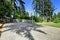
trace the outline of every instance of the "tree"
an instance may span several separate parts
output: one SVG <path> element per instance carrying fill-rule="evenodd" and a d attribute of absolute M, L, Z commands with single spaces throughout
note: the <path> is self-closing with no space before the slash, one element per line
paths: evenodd
<path fill-rule="evenodd" d="M 60 21 L 60 20 L 57 14 L 55 13 L 54 12 L 53 18 L 54 19 L 52 19 L 54 23 L 59 23 Z"/>
<path fill-rule="evenodd" d="M 32 2 L 34 8 L 33 8 L 36 14 L 37 17 L 37 14 L 41 14 L 42 13 L 41 9 L 42 11 L 42 0 L 33 0 L 33 4 Z"/>
<path fill-rule="evenodd" d="M 3 17 L 8 13 L 11 13 L 12 11 L 12 7 L 10 6 L 11 4 L 6 0 L 0 0 L 0 17 L 4 18 Z"/>
<path fill-rule="evenodd" d="M 47 18 L 43 20 L 49 21 L 52 15 L 52 5 L 51 0 L 45 0 L 44 3 L 45 7 L 44 5 L 44 17 L 45 17 Z"/>
<path fill-rule="evenodd" d="M 35 12 L 40 14 L 41 17 L 41 14 L 44 18 L 44 20 L 49 21 L 51 18 L 53 13 L 53 9 L 52 5 L 51 0 L 33 0 L 33 4 Z"/>
<path fill-rule="evenodd" d="M 60 12 L 58 12 L 57 16 L 60 18 Z"/>
<path fill-rule="evenodd" d="M 56 13 L 54 13 L 53 18 L 54 21 L 57 16 Z"/>
<path fill-rule="evenodd" d="M 17 14 L 23 15 L 24 13 L 25 15 L 25 7 L 24 4 L 26 3 L 21 0 L 17 0 L 16 2 L 16 0 L 12 0 L 12 2 L 13 12 L 14 18 L 15 18 Z M 16 5 L 17 1 L 19 1 L 20 5 L 19 7 Z"/>

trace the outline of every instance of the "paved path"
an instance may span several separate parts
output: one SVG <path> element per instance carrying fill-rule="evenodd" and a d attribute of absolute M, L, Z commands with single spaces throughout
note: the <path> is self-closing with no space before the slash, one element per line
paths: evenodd
<path fill-rule="evenodd" d="M 37 25 L 32 24 L 34 25 L 26 23 L 25 23 L 12 23 L 4 25 L 7 27 L 5 28 L 4 29 L 1 36 L 0 40 L 60 40 L 60 28 L 49 27 L 45 27 Z"/>

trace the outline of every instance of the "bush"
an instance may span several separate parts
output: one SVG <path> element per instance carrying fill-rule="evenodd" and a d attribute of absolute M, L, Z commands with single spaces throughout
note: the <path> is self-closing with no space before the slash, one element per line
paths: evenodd
<path fill-rule="evenodd" d="M 25 15 L 23 19 L 30 19 L 30 17 Z"/>
<path fill-rule="evenodd" d="M 32 19 L 36 21 L 34 22 L 43 22 L 43 18 L 41 17 L 32 16 L 30 19 L 34 18 Z"/>
<path fill-rule="evenodd" d="M 43 22 L 43 18 L 41 16 L 39 19 L 39 22 Z"/>
<path fill-rule="evenodd" d="M 35 22 L 39 22 L 39 21 L 38 17 L 34 16 L 31 16 L 30 18 L 32 21 L 32 17 L 34 21 L 35 19 Z"/>
<path fill-rule="evenodd" d="M 20 15 L 18 14 L 16 14 L 16 19 L 20 19 Z"/>
<path fill-rule="evenodd" d="M 59 18 L 55 18 L 53 22 L 55 23 L 59 23 L 60 22 Z"/>
<path fill-rule="evenodd" d="M 28 19 L 32 20 L 32 17 L 34 21 L 35 19 L 35 22 L 43 22 L 43 18 L 41 17 L 32 16 L 30 17 L 25 15 L 21 15 L 17 14 L 16 17 L 16 19 Z"/>
<path fill-rule="evenodd" d="M 17 14 L 16 17 L 16 19 L 30 19 L 30 17 L 25 15 L 21 15 Z"/>

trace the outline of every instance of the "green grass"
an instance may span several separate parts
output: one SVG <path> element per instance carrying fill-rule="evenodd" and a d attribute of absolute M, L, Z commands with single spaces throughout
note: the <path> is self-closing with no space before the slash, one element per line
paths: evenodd
<path fill-rule="evenodd" d="M 35 23 L 37 24 L 47 26 L 57 27 L 60 28 L 60 23 L 56 23 L 50 22 L 44 22 L 42 23 Z"/>

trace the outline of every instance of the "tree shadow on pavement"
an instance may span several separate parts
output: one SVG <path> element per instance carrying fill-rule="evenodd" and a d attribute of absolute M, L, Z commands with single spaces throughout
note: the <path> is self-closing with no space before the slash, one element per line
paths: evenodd
<path fill-rule="evenodd" d="M 15 32 L 19 35 L 23 36 L 24 34 L 24 37 L 30 38 L 28 39 L 30 40 L 34 40 L 34 38 L 31 33 L 31 29 L 32 30 L 45 34 L 47 34 L 47 33 L 41 30 L 36 29 L 44 26 L 34 24 L 24 23 L 14 23 L 14 25 L 6 26 L 6 28 L 10 28 L 9 29 L 2 31 L 4 32 L 9 31 L 9 30 L 13 32 Z M 22 34 L 22 33 L 23 33 L 23 34 Z"/>

